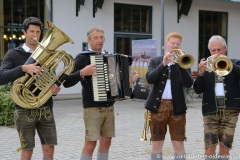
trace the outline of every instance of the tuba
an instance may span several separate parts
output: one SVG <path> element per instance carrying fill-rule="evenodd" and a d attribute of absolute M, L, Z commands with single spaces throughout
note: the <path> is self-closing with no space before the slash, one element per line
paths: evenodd
<path fill-rule="evenodd" d="M 73 42 L 67 35 L 51 22 L 47 20 L 48 29 L 46 34 L 40 44 L 35 37 L 35 39 L 39 44 L 35 51 L 32 54 L 24 64 L 31 64 L 36 62 L 40 65 L 42 70 L 41 74 L 35 77 L 35 78 L 27 73 L 22 77 L 16 80 L 13 84 L 10 93 L 13 100 L 16 104 L 24 108 L 28 109 L 32 109 L 37 108 L 45 104 L 52 96 L 51 87 L 55 84 L 59 86 L 64 82 L 66 78 L 72 71 L 74 67 L 74 60 L 70 54 L 64 50 L 60 50 L 56 51 L 57 48 L 63 44 L 69 42 L 73 44 Z M 64 66 L 61 68 L 57 67 L 59 66 Z"/>
<path fill-rule="evenodd" d="M 170 57 L 171 59 L 174 63 L 178 63 L 181 68 L 187 69 L 191 68 L 194 63 L 194 57 L 192 55 L 188 54 L 186 54 L 183 50 L 177 49 L 173 49 L 169 51 L 171 55 Z"/>
<path fill-rule="evenodd" d="M 150 111 L 146 110 L 146 112 L 144 114 L 144 126 L 141 139 L 139 140 L 143 141 L 147 141 L 147 134 L 149 133 L 150 123 L 151 114 Z"/>
<path fill-rule="evenodd" d="M 229 60 L 226 56 L 218 54 L 215 54 L 207 58 L 206 63 L 207 66 L 206 71 L 210 72 L 214 72 L 216 74 L 220 76 L 224 76 L 229 74 L 232 71 L 233 65 L 230 59 Z"/>

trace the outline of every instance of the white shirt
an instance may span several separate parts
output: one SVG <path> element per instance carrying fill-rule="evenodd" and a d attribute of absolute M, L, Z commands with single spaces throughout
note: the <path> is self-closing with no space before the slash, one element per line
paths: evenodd
<path fill-rule="evenodd" d="M 162 94 L 162 99 L 172 99 L 171 84 L 171 80 L 169 79 L 167 79 L 165 88 L 164 89 L 163 96 Z M 168 64 L 169 67 L 173 64 L 175 63 L 171 62 L 169 63 Z M 170 73 L 170 70 L 169 71 Z"/>
<path fill-rule="evenodd" d="M 24 43 L 22 48 L 27 52 L 31 53 L 35 52 Z"/>
<path fill-rule="evenodd" d="M 225 96 L 224 92 L 224 88 L 223 83 L 216 83 L 215 86 L 215 92 L 216 96 Z"/>
<path fill-rule="evenodd" d="M 215 85 L 215 92 L 216 96 L 225 96 L 224 90 L 224 86 L 223 83 L 224 77 L 220 76 L 216 76 L 217 80 L 217 83 Z"/>

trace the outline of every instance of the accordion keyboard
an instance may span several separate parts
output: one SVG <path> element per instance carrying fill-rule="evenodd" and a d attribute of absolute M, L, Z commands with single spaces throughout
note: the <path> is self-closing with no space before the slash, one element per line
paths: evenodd
<path fill-rule="evenodd" d="M 100 55 L 93 55 L 95 56 L 90 56 L 90 60 L 91 64 L 96 64 L 96 76 L 92 76 L 92 80 L 93 92 L 94 101 L 107 101 L 108 97 L 107 98 L 107 93 L 109 90 L 109 84 L 108 71 L 108 67 L 106 63 L 104 63 L 104 56 Z"/>

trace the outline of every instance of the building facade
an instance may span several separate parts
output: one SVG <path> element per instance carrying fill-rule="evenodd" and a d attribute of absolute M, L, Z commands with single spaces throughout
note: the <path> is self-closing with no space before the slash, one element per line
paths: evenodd
<path fill-rule="evenodd" d="M 31 4 L 29 0 L 0 0 L 0 36 L 0 51 L 1 53 L 0 60 L 2 60 L 7 50 L 24 43 L 24 38 L 21 33 L 21 25 L 24 18 L 30 16 L 35 16 L 40 18 L 44 23 L 44 29 L 47 29 L 46 20 L 50 20 L 70 37 L 74 42 L 74 44 L 66 43 L 58 48 L 66 50 L 74 57 L 87 47 L 87 34 L 88 29 L 94 26 L 101 26 L 105 31 L 106 39 L 104 49 L 110 52 L 116 52 L 131 55 L 131 44 L 132 40 L 145 39 L 155 39 L 157 42 L 157 55 L 163 54 L 164 48 L 165 38 L 168 33 L 173 31 L 180 32 L 183 36 L 183 40 L 181 48 L 186 52 L 194 56 L 195 62 L 191 71 L 198 71 L 198 63 L 201 58 L 205 58 L 209 56 L 209 52 L 207 47 L 208 39 L 213 35 L 219 34 L 225 38 L 228 44 L 228 53 L 229 58 L 239 58 L 237 45 L 240 34 L 239 30 L 240 26 L 240 3 L 220 0 L 147 0 L 104 0 L 71 0 L 67 1 L 63 0 L 31 0 Z M 79 83 L 76 87 L 69 88 L 61 90 L 60 94 L 76 94 L 81 93 L 81 86 Z M 164 9 L 161 5 L 164 4 Z"/>

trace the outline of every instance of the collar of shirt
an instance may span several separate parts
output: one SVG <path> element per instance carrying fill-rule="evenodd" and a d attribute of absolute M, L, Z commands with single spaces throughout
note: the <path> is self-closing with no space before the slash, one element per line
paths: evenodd
<path fill-rule="evenodd" d="M 173 62 L 169 62 L 167 65 L 170 67 L 170 66 L 174 64 Z"/>
<path fill-rule="evenodd" d="M 103 54 L 107 53 L 103 50 L 99 53 Z M 96 52 L 98 51 L 95 51 L 90 48 L 89 47 L 89 51 Z"/>
<path fill-rule="evenodd" d="M 35 52 L 24 43 L 22 48 L 27 52 L 31 53 Z"/>

